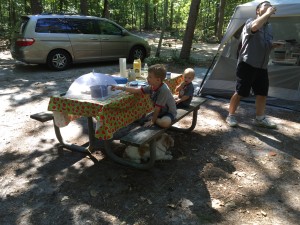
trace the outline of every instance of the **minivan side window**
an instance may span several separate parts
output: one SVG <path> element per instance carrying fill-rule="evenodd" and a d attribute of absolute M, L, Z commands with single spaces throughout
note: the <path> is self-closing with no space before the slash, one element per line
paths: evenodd
<path fill-rule="evenodd" d="M 108 35 L 122 35 L 122 30 L 118 27 L 112 23 L 111 23 L 107 21 L 100 21 L 100 26 L 101 34 Z"/>
<path fill-rule="evenodd" d="M 79 34 L 99 34 L 99 32 L 96 26 L 95 25 L 94 20 L 88 19 L 82 19 L 68 18 L 66 19 L 71 28 L 71 29 L 70 33 Z"/>
<path fill-rule="evenodd" d="M 41 18 L 43 19 L 38 19 L 37 22 L 35 30 L 35 32 L 40 33 L 68 33 L 70 29 L 70 28 L 66 22 L 61 18 Z"/>

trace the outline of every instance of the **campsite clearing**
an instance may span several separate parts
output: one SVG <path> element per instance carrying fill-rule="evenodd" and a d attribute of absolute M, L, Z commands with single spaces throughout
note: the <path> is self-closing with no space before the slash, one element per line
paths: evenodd
<path fill-rule="evenodd" d="M 31 114 L 46 110 L 50 95 L 65 91 L 75 78 L 92 70 L 110 73 L 118 71 L 118 65 L 105 63 L 89 65 L 78 65 L 72 69 L 59 73 L 49 71 L 46 67 L 20 64 L 13 61 L 8 54 L 1 53 L 0 81 L 1 85 L 1 142 L 0 224 L 37 224 L 41 225 L 60 224 L 77 224 L 146 225 L 219 224 L 223 225 L 258 224 L 270 225 L 277 224 L 298 225 L 300 218 L 300 202 L 299 198 L 300 188 L 300 156 L 299 152 L 300 122 L 299 113 L 269 106 L 266 111 L 279 126 L 279 130 L 268 130 L 253 126 L 254 106 L 243 102 L 239 110 L 241 126 L 235 129 L 227 128 L 224 118 L 227 114 L 228 100 L 209 100 L 200 109 L 196 129 L 190 134 L 170 133 L 175 140 L 175 147 L 171 149 L 174 160 L 155 163 L 155 167 L 149 171 L 140 171 L 121 166 L 107 159 L 100 146 L 90 157 L 59 148 L 57 143 L 51 122 L 40 123 L 29 118 Z M 69 140 L 81 144 L 87 139 L 87 128 L 81 129 L 81 120 L 63 131 Z M 113 149 L 120 151 L 125 147 L 117 143 Z M 173 67 L 171 69 L 181 73 L 183 68 Z M 182 125 L 189 122 L 190 118 L 182 119 Z"/>
<path fill-rule="evenodd" d="M 90 156 L 72 152 L 60 148 L 57 143 L 51 122 L 41 123 L 30 119 L 30 115 L 47 109 L 49 96 L 66 91 L 74 79 L 93 70 L 111 74 L 119 70 L 118 64 L 104 63 L 77 65 L 72 69 L 62 72 L 51 72 L 46 67 L 20 64 L 12 60 L 8 52 L 0 52 L 0 81 L 1 85 L 0 96 L 1 103 L 0 132 L 1 161 L 0 175 L 0 224 L 16 225 L 67 225 L 72 224 L 121 225 L 180 225 L 184 224 L 195 225 L 209 224 L 228 225 L 254 224 L 273 225 L 297 225 L 300 220 L 300 156 L 299 152 L 300 122 L 299 112 L 268 106 L 266 111 L 279 126 L 278 131 L 254 127 L 252 123 L 255 108 L 249 103 L 242 103 L 238 111 L 241 126 L 235 129 L 227 127 L 224 119 L 227 114 L 228 100 L 221 99 L 209 100 L 200 108 L 196 129 L 190 134 L 170 132 L 175 141 L 175 147 L 171 149 L 174 159 L 170 161 L 157 162 L 151 171 L 134 170 L 117 164 L 106 158 L 101 146 Z M 87 127 L 81 128 L 82 120 L 78 121 L 63 131 L 67 139 L 81 145 L 87 138 Z M 204 44 L 199 43 L 194 54 L 202 59 L 215 53 L 215 45 Z M 169 65 L 170 70 L 180 73 L 184 69 L 173 65 Z M 125 147 L 117 142 L 113 150 L 120 151 Z M 192 118 L 187 117 L 180 122 L 184 125 Z"/>

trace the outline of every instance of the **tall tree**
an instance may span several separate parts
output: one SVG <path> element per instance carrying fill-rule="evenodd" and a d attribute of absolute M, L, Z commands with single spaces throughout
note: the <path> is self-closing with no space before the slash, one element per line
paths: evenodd
<path fill-rule="evenodd" d="M 24 10 L 25 14 L 30 14 L 30 8 L 29 4 L 27 0 L 24 0 Z"/>
<path fill-rule="evenodd" d="M 153 24 L 157 25 L 156 26 L 157 28 L 158 24 L 158 2 L 157 0 L 153 0 Z"/>
<path fill-rule="evenodd" d="M 170 20 L 169 27 L 172 31 L 173 26 L 173 22 L 174 12 L 174 0 L 171 0 L 170 7 Z"/>
<path fill-rule="evenodd" d="M 43 9 L 42 4 L 40 0 L 30 0 L 31 9 L 31 13 L 34 14 L 38 14 L 42 13 Z"/>
<path fill-rule="evenodd" d="M 108 0 L 104 0 L 103 13 L 102 17 L 107 18 L 109 18 L 110 17 L 109 12 L 109 4 Z"/>
<path fill-rule="evenodd" d="M 215 16 L 214 31 L 214 35 L 217 36 L 218 23 L 219 19 L 219 11 L 220 5 L 218 2 L 216 5 Z"/>
<path fill-rule="evenodd" d="M 145 2 L 145 7 L 144 22 L 145 23 L 144 28 L 145 30 L 149 30 L 150 27 L 149 22 L 149 15 L 150 5 L 148 0 L 146 1 Z"/>
<path fill-rule="evenodd" d="M 192 41 L 194 37 L 194 33 L 196 25 L 201 0 L 192 0 L 190 7 L 189 15 L 188 20 L 186 26 L 185 34 L 184 35 L 182 48 L 180 54 L 180 58 L 183 59 L 187 59 L 190 57 L 190 53 L 192 45 Z"/>
<path fill-rule="evenodd" d="M 63 8 L 64 4 L 64 0 L 59 0 L 59 12 L 64 12 Z"/>
<path fill-rule="evenodd" d="M 88 7 L 87 0 L 80 0 L 80 14 L 84 15 L 88 15 Z"/>
<path fill-rule="evenodd" d="M 222 39 L 223 30 L 224 18 L 224 14 L 225 10 L 226 0 L 220 0 L 219 8 L 218 13 L 219 11 L 218 16 L 217 32 L 216 34 L 219 41 Z"/>
<path fill-rule="evenodd" d="M 167 25 L 167 20 L 168 4 L 168 0 L 164 0 L 164 8 L 163 23 L 160 37 L 158 45 L 155 56 L 158 57 L 159 57 L 162 43 L 162 38 L 163 40 L 165 30 Z"/>
<path fill-rule="evenodd" d="M 15 6 L 15 2 L 11 0 L 10 2 L 9 0 L 9 18 L 8 22 L 9 26 L 13 26 L 16 22 L 16 13 Z"/>

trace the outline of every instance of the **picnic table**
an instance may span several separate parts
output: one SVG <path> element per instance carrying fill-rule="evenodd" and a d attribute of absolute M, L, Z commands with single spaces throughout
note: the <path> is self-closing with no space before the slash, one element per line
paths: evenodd
<path fill-rule="evenodd" d="M 153 110 L 153 105 L 148 95 L 144 94 L 131 94 L 127 92 L 122 92 L 104 100 L 98 100 L 74 99 L 63 96 L 51 96 L 49 101 L 48 110 L 53 112 L 55 125 L 59 127 L 67 126 L 70 122 L 81 117 L 92 117 L 96 119 L 98 124 L 97 128 L 95 131 L 95 137 L 100 140 L 107 140 L 112 138 L 114 133 L 120 129 L 132 123 Z M 182 75 L 176 74 L 172 74 L 172 78 L 164 81 L 169 87 L 172 92 L 175 92 L 175 87 L 183 81 Z"/>
<path fill-rule="evenodd" d="M 157 126 L 148 127 L 138 126 L 118 139 L 122 143 L 139 147 L 145 144 L 149 144 L 150 154 L 150 158 L 148 162 L 140 164 L 124 159 L 113 152 L 110 144 L 114 140 L 114 136 L 120 129 L 129 127 L 133 122 L 137 121 L 146 114 L 150 113 L 153 109 L 153 105 L 148 94 L 133 94 L 126 92 L 121 92 L 104 100 L 94 99 L 76 99 L 63 95 L 55 96 L 51 96 L 48 106 L 49 112 L 36 113 L 30 116 L 32 118 L 42 122 L 53 120 L 53 123 L 56 136 L 61 145 L 65 148 L 72 150 L 87 153 L 89 153 L 95 149 L 97 139 L 104 142 L 104 150 L 109 158 L 118 163 L 140 169 L 148 169 L 152 167 L 156 159 L 156 138 L 167 130 L 170 129 L 183 132 L 190 132 L 195 128 L 197 120 L 197 114 L 200 107 L 207 99 L 199 97 L 194 97 L 190 107 L 185 109 L 177 109 L 177 116 L 172 124 L 174 124 L 190 113 L 194 113 L 190 128 L 181 128 L 172 126 L 169 128 L 161 128 Z M 89 143 L 88 147 L 81 146 L 71 143 L 65 142 L 61 134 L 60 128 L 66 126 L 72 121 L 82 117 L 87 117 Z M 166 79 L 165 82 L 174 94 L 176 88 L 183 80 L 182 74 L 172 74 L 171 79 Z M 97 121 L 95 129 L 93 118 Z"/>

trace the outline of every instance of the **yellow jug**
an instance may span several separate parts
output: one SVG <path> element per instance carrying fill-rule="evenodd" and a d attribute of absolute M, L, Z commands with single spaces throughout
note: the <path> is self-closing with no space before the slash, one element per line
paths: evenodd
<path fill-rule="evenodd" d="M 140 59 L 136 59 L 135 61 L 134 59 L 133 67 L 136 77 L 141 77 L 141 60 Z"/>

